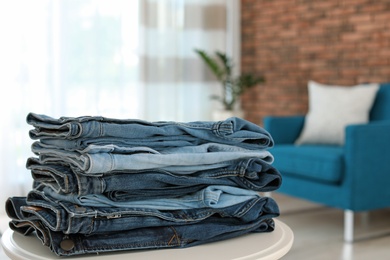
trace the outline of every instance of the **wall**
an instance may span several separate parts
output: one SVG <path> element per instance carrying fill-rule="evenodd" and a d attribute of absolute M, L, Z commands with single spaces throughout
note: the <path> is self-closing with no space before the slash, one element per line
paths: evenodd
<path fill-rule="evenodd" d="M 241 70 L 247 72 L 260 72 L 266 77 L 266 83 L 251 89 L 243 95 L 241 102 L 247 120 L 260 124 L 264 115 L 287 115 L 307 113 L 307 81 L 312 80 L 326 84 L 350 85 L 367 82 L 390 82 L 390 0 L 329 0 L 325 1 L 311 0 L 241 0 L 241 34 L 242 38 L 241 47 Z"/>

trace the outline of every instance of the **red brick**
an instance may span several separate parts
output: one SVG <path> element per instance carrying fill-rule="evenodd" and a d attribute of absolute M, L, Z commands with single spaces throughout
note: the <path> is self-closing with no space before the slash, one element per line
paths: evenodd
<path fill-rule="evenodd" d="M 383 22 L 388 23 L 388 22 L 390 18 L 390 10 L 387 10 L 387 12 L 375 13 L 373 16 L 373 20 L 376 22 Z"/>
<path fill-rule="evenodd" d="M 362 13 L 363 12 L 367 12 L 374 13 L 386 10 L 386 9 L 388 10 L 387 4 L 380 1 L 373 1 L 368 5 L 366 5 L 361 8 Z"/>
<path fill-rule="evenodd" d="M 348 19 L 351 23 L 358 24 L 365 23 L 371 21 L 373 17 L 373 15 L 365 13 L 361 14 L 358 14 L 350 16 Z"/>
<path fill-rule="evenodd" d="M 355 32 L 353 33 L 347 33 L 342 35 L 341 38 L 342 41 L 350 41 L 354 42 L 364 40 L 368 38 L 370 36 L 368 35 L 363 33 L 359 33 Z"/>
<path fill-rule="evenodd" d="M 242 0 L 242 42 L 242 70 L 251 71 L 260 71 L 266 78 L 266 83 L 251 90 L 242 97 L 245 115 L 248 120 L 261 124 L 263 117 L 268 114 L 287 115 L 306 112 L 308 100 L 307 93 L 307 82 L 312 79 L 325 84 L 346 85 L 352 85 L 364 82 L 390 82 L 390 6 L 384 1 L 351 0 L 345 1 L 334 0 L 322 1 L 284 0 L 273 1 L 267 0 Z"/>
<path fill-rule="evenodd" d="M 375 22 L 366 22 L 368 23 L 356 24 L 355 27 L 357 32 L 368 33 L 370 31 L 378 30 L 382 30 L 386 29 L 386 24 Z"/>

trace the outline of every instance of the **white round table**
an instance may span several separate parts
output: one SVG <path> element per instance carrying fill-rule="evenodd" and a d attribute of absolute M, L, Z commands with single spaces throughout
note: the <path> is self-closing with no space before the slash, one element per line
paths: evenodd
<path fill-rule="evenodd" d="M 182 249 L 181 248 L 165 249 L 123 251 L 119 252 L 80 255 L 71 257 L 58 257 L 47 247 L 42 244 L 40 240 L 33 235 L 28 236 L 24 236 L 9 229 L 2 235 L 1 242 L 5 252 L 11 259 L 18 260 L 37 260 L 60 259 L 86 259 L 90 258 L 94 260 L 130 259 L 145 260 L 157 259 L 161 260 L 184 259 L 189 260 L 196 259 L 209 260 L 228 259 L 244 260 L 261 259 L 279 259 L 285 255 L 290 249 L 293 243 L 294 238 L 292 230 L 285 224 L 279 220 L 275 220 L 275 231 L 268 233 L 251 233 L 234 238 L 225 240 Z"/>

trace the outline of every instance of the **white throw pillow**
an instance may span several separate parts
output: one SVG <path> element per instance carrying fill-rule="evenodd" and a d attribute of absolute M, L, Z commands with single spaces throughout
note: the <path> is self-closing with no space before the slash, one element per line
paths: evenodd
<path fill-rule="evenodd" d="M 310 80 L 308 85 L 309 99 L 309 110 L 306 116 L 303 129 L 295 143 L 299 145 L 302 144 L 320 144 L 343 145 L 345 140 L 345 126 L 352 124 L 368 123 L 369 118 L 369 114 L 379 88 L 379 84 L 368 84 L 352 86 L 335 86 L 320 84 Z"/>

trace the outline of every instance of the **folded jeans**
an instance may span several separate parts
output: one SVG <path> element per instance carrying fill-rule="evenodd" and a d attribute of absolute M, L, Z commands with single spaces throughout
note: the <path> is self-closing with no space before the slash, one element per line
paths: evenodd
<path fill-rule="evenodd" d="M 186 122 L 188 123 L 163 121 L 157 122 L 150 122 L 142 120 L 132 119 L 118 119 L 93 116 L 71 117 L 63 117 L 56 119 L 46 115 L 33 113 L 29 113 L 26 119 L 27 123 L 35 128 L 29 131 L 31 139 L 60 138 L 70 140 L 87 138 L 114 137 L 133 140 L 148 139 L 158 137 L 158 141 L 171 141 L 178 140 L 182 136 L 189 137 L 185 140 L 197 140 L 198 144 L 214 142 L 240 146 L 249 149 L 261 149 L 268 148 L 273 146 L 273 140 L 270 134 L 266 130 L 259 126 L 246 120 L 240 118 L 234 117 L 221 121 L 204 121 Z"/>
<path fill-rule="evenodd" d="M 227 166 L 213 169 L 198 171 L 191 174 L 181 174 L 177 172 L 168 171 L 161 169 L 131 170 L 98 176 L 89 176 L 72 171 L 71 167 L 65 165 L 53 164 L 43 164 L 38 158 L 29 158 L 27 161 L 27 168 L 31 170 L 32 176 L 37 185 L 41 184 L 49 187 L 59 193 L 71 193 L 80 195 L 93 194 L 105 194 L 114 200 L 119 200 L 136 198 L 141 197 L 176 197 L 190 192 L 194 192 L 208 185 L 223 185 L 249 189 L 260 192 L 272 191 L 280 187 L 281 183 L 281 176 L 278 170 L 268 163 L 261 159 L 257 158 L 249 158 L 234 160 Z"/>
<path fill-rule="evenodd" d="M 89 235 L 94 234 L 159 226 L 166 225 L 174 226 L 189 225 L 207 220 L 234 225 L 254 222 L 279 216 L 279 209 L 276 203 L 272 198 L 264 197 L 259 197 L 224 208 L 207 208 L 175 210 L 161 210 L 139 207 L 135 208 L 97 207 L 80 206 L 66 201 L 57 201 L 40 191 L 32 190 L 27 197 L 11 197 L 6 202 L 6 211 L 8 216 L 15 221 L 41 221 L 50 230 L 62 232 L 68 234 L 72 234 L 76 233 Z"/>
<path fill-rule="evenodd" d="M 39 142 L 34 142 L 32 146 L 32 151 L 39 156 L 39 160 L 46 165 L 52 163 L 69 165 L 76 171 L 81 174 L 92 175 L 107 173 L 118 171 L 156 169 L 163 169 L 169 171 L 176 171 L 185 174 L 190 174 L 198 171 L 218 168 L 227 166 L 234 160 L 252 158 L 256 158 L 261 159 L 268 163 L 273 163 L 273 157 L 269 151 L 265 150 L 249 150 L 227 145 L 211 143 L 193 147 L 179 147 L 167 150 L 161 153 L 148 147 L 120 147 L 113 145 L 100 146 L 92 145 L 81 151 L 68 151 L 45 145 Z"/>
<path fill-rule="evenodd" d="M 59 256 L 72 256 L 85 254 L 126 251 L 135 250 L 178 248 L 187 248 L 193 246 L 224 240 L 240 236 L 250 233 L 271 232 L 275 227 L 275 223 L 273 219 L 263 219 L 249 223 L 238 223 L 234 226 L 229 223 L 221 223 L 217 220 L 211 221 L 206 220 L 202 222 L 189 225 L 149 227 L 115 232 L 109 232 L 91 235 L 77 234 L 65 234 L 61 232 L 53 231 L 49 229 L 39 221 L 13 221 L 9 224 L 12 230 L 29 236 L 34 230 L 37 236 L 45 246 L 48 246 L 52 252 Z"/>

